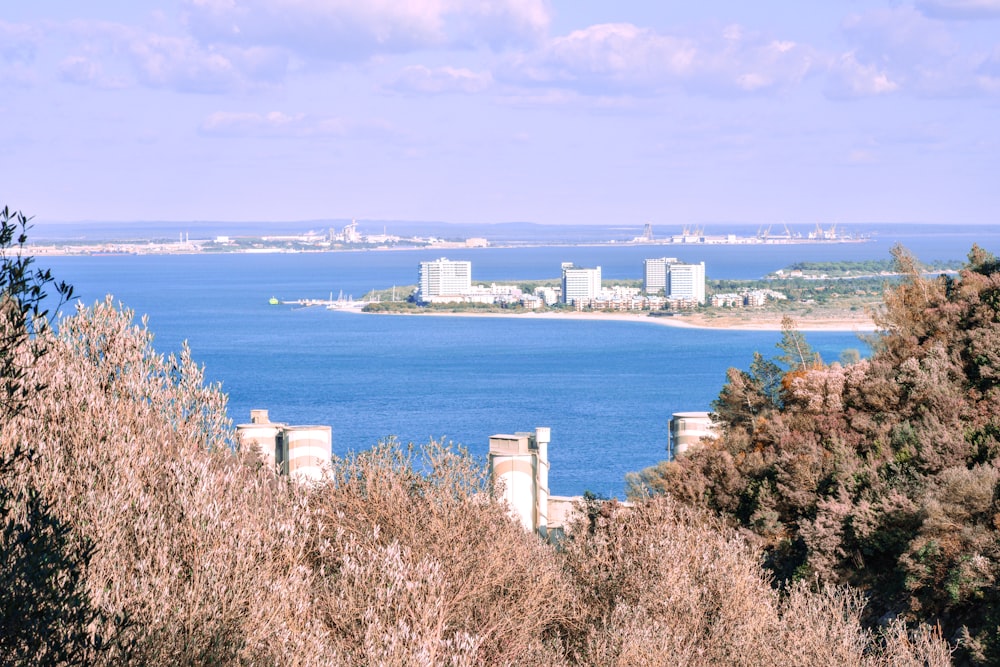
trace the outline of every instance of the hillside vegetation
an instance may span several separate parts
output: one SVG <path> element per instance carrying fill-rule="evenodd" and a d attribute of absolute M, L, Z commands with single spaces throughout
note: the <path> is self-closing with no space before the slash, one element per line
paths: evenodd
<path fill-rule="evenodd" d="M 959 276 L 924 277 L 917 262 L 904 249 L 894 248 L 895 268 L 905 279 L 888 287 L 875 319 L 882 332 L 871 338 L 872 357 L 847 365 L 821 363 L 791 323 L 786 323 L 781 355 L 771 360 L 757 354 L 748 370 L 731 369 L 714 408 L 721 436 L 678 457 L 630 477 L 630 494 L 667 493 L 685 503 L 712 511 L 765 550 L 767 567 L 784 586 L 803 581 L 852 586 L 869 599 L 864 619 L 874 628 L 897 619 L 940 626 L 963 664 L 1000 664 L 1000 424 L 1000 262 L 975 246 Z"/>
<path fill-rule="evenodd" d="M 0 440 L 0 658 L 3 664 L 183 665 L 945 665 L 949 650 L 930 628 L 890 620 L 879 632 L 863 629 L 864 599 L 851 588 L 818 583 L 808 577 L 779 591 L 761 564 L 760 549 L 705 510 L 688 507 L 669 497 L 648 498 L 630 508 L 614 502 L 588 504 L 568 539 L 558 549 L 523 531 L 495 496 L 482 466 L 455 447 L 434 443 L 415 449 L 390 442 L 333 462 L 329 476 L 318 484 L 299 485 L 276 475 L 236 440 L 219 387 L 207 385 L 188 351 L 167 358 L 155 352 L 147 327 L 109 297 L 48 328 L 38 307 L 51 277 L 33 271 L 19 254 L 20 244 L 7 238 L 2 275 L 11 276 L 11 256 L 35 282 L 5 281 L 0 352 L 6 388 Z"/>

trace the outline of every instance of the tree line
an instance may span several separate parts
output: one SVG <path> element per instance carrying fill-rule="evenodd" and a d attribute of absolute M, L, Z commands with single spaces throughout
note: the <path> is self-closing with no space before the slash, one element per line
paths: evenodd
<path fill-rule="evenodd" d="M 1000 548 L 1000 261 L 975 245 L 959 275 L 926 276 L 920 264 L 902 247 L 893 248 L 894 270 L 904 277 L 888 287 L 874 315 L 880 332 L 870 337 L 871 357 L 848 364 L 824 363 L 813 354 L 793 325 L 786 326 L 781 354 L 769 359 L 757 353 L 747 370 L 732 369 L 713 407 L 719 438 L 630 477 L 631 495 L 667 494 L 686 504 L 708 510 L 762 548 L 767 568 L 781 587 L 808 580 L 819 585 L 847 585 L 867 596 L 864 623 L 875 628 L 895 620 L 939 626 L 962 664 L 1000 663 Z"/>

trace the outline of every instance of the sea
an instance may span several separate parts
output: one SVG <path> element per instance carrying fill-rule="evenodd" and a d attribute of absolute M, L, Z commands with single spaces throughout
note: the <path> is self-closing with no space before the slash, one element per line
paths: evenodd
<path fill-rule="evenodd" d="M 747 368 L 755 351 L 772 356 L 781 333 L 674 328 L 643 320 L 623 322 L 548 319 L 374 315 L 268 303 L 271 296 L 283 300 L 359 297 L 370 290 L 416 284 L 419 261 L 443 257 L 471 261 L 474 283 L 557 278 L 561 262 L 601 267 L 604 279 L 641 279 L 643 258 L 668 256 L 691 262 L 705 261 L 708 278 L 758 278 L 794 262 L 887 259 L 891 245 L 900 241 L 922 260 L 963 260 L 974 242 L 995 253 L 1000 251 L 1000 231 L 997 227 L 882 226 L 868 242 L 739 246 L 664 246 L 552 244 L 541 246 L 275 254 L 123 255 L 40 257 L 38 263 L 75 287 L 75 301 L 90 305 L 110 294 L 139 318 L 146 314 L 158 353 L 176 352 L 186 340 L 209 381 L 220 384 L 229 399 L 229 414 L 235 423 L 249 422 L 250 409 L 267 408 L 273 421 L 332 426 L 334 455 L 363 450 L 387 438 L 419 445 L 434 440 L 453 442 L 485 461 L 490 434 L 552 428 L 550 487 L 554 495 L 577 495 L 587 491 L 609 497 L 624 497 L 626 475 L 666 459 L 668 421 L 673 412 L 709 409 L 731 367 Z M 827 360 L 836 360 L 845 348 L 867 353 L 865 342 L 854 332 L 808 332 L 805 338 Z"/>

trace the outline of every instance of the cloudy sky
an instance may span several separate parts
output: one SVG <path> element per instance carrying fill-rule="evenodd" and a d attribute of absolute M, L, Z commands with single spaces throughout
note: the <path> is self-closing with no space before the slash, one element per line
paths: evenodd
<path fill-rule="evenodd" d="M 0 201 L 44 221 L 393 219 L 434 221 L 641 224 L 908 222 L 1000 222 L 1000 0 L 706 0 L 702 2 L 569 0 L 42 0 L 4 4 L 0 14 Z"/>

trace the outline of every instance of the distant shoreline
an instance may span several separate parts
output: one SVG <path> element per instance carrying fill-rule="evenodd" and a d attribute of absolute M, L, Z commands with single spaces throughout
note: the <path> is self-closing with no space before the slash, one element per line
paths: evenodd
<path fill-rule="evenodd" d="M 510 318 L 541 320 L 555 320 L 559 319 L 601 321 L 638 322 L 681 328 L 708 330 L 775 331 L 781 331 L 782 314 L 778 313 L 763 315 L 756 312 L 752 318 L 735 315 L 710 316 L 700 313 L 652 317 L 645 313 L 573 312 L 534 312 L 514 313 L 425 311 L 420 312 L 395 312 L 364 313 L 372 315 L 396 315 L 446 317 Z M 871 333 L 877 330 L 873 320 L 864 316 L 853 318 L 820 315 L 816 317 L 793 317 L 799 331 L 850 332 Z"/>

